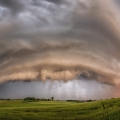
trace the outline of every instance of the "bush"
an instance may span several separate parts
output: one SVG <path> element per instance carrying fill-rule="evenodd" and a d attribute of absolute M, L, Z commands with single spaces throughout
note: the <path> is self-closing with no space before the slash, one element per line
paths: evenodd
<path fill-rule="evenodd" d="M 37 99 L 33 97 L 28 97 L 23 99 L 25 100 L 23 101 L 30 102 L 36 102 L 41 100 L 37 98 Z"/>

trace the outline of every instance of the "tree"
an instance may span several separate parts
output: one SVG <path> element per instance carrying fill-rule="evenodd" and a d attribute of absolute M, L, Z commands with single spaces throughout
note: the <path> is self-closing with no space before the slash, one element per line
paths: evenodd
<path fill-rule="evenodd" d="M 54 97 L 51 97 L 51 100 L 54 100 Z"/>

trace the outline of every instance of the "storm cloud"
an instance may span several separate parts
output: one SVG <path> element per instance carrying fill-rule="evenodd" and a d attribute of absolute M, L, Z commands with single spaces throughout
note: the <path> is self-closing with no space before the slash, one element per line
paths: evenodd
<path fill-rule="evenodd" d="M 102 1 L 96 0 L 58 0 L 0 0 L 0 65 L 0 84 L 10 81 L 34 81 L 36 80 L 45 82 L 47 80 L 58 81 L 62 81 L 67 82 L 71 80 L 83 78 L 89 80 L 95 80 L 99 82 L 116 86 L 120 86 L 120 76 L 119 72 L 120 68 L 120 57 L 119 53 L 120 49 L 120 12 L 118 6 L 117 8 L 118 1 L 110 0 Z"/>

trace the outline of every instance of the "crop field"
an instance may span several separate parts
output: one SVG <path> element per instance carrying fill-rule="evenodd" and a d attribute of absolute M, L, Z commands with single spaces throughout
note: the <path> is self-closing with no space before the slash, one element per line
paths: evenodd
<path fill-rule="evenodd" d="M 0 120 L 120 120 L 120 98 L 116 98 L 116 99 L 105 100 L 101 100 L 92 102 L 84 103 L 71 102 L 63 101 L 47 101 L 29 102 L 25 102 L 22 100 L 0 100 Z"/>

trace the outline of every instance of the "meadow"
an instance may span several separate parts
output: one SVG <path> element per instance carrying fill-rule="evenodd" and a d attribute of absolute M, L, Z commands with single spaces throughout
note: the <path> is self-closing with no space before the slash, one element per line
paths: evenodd
<path fill-rule="evenodd" d="M 100 100 L 92 102 L 82 103 L 76 102 L 58 101 L 44 101 L 30 102 L 26 102 L 22 100 L 0 100 L 0 120 L 120 120 L 120 98 L 115 98 L 117 99 L 101 100 Z"/>

